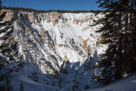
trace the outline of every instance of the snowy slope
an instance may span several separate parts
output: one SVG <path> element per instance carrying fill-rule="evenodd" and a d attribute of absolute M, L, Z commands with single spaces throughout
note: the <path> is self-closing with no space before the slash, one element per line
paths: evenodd
<path fill-rule="evenodd" d="M 60 89 L 64 91 L 78 90 L 82 90 L 96 87 L 100 86 L 90 77 L 95 74 L 95 70 L 92 65 L 98 60 L 99 55 L 105 51 L 106 47 L 105 45 L 100 44 L 102 38 L 99 33 L 96 33 L 96 30 L 102 25 L 93 26 L 89 26 L 93 24 L 94 20 L 99 19 L 104 16 L 100 14 L 96 16 L 94 13 L 57 13 L 59 12 L 39 13 L 27 12 L 17 11 L 19 12 L 8 11 L 6 16 L 3 21 L 10 21 L 13 19 L 12 25 L 13 29 L 7 40 L 0 40 L 0 45 L 9 45 L 8 48 L 10 48 L 10 52 L 8 52 L 6 56 L 0 52 L 0 58 L 1 56 L 10 63 L 9 64 L 5 64 L 5 68 L 1 69 L 1 75 L 3 74 L 10 73 L 11 78 L 10 79 L 14 89 L 19 89 L 19 85 L 16 84 L 22 83 L 26 89 L 25 91 L 37 91 L 41 91 L 46 88 L 49 90 Z M 4 32 L 0 33 L 0 38 L 1 38 L 7 35 L 11 28 L 9 30 Z M 6 29 L 8 26 L 2 26 L 0 30 Z M 1 51 L 5 50 L 3 47 Z M 31 88 L 31 86 L 34 87 L 35 88 Z M 40 88 L 40 90 L 35 90 Z M 13 48 L 9 47 L 13 46 Z"/>
<path fill-rule="evenodd" d="M 21 75 L 13 74 L 16 75 L 16 78 L 11 79 L 15 81 L 11 84 L 15 84 L 13 85 L 14 87 L 14 91 L 19 91 L 20 89 L 20 83 L 23 85 L 24 89 L 24 91 L 60 91 L 60 89 L 58 88 L 52 87 L 54 86 L 49 86 L 38 83 L 31 80 Z M 17 83 L 14 83 L 15 82 Z"/>
<path fill-rule="evenodd" d="M 107 86 L 95 89 L 91 89 L 90 91 L 136 91 L 136 75 L 132 75 L 132 76 L 127 77 L 118 81 L 111 84 Z"/>
<path fill-rule="evenodd" d="M 90 91 L 136 91 L 136 75 L 132 75 L 132 76 L 127 77 L 116 82 L 110 84 L 110 85 L 103 87 L 101 87 L 93 89 L 87 90 Z M 66 91 L 63 87 L 63 89 L 56 88 L 52 86 L 48 86 L 38 83 L 35 82 L 29 79 L 19 75 L 19 76 L 12 80 L 16 80 L 19 82 L 15 85 L 17 86 L 15 87 L 20 87 L 16 85 L 19 85 L 20 82 L 22 82 L 22 84 L 23 84 L 25 88 L 24 87 L 24 91 L 40 91 L 38 90 L 43 91 L 59 91 L 61 90 Z M 17 89 L 14 91 L 19 91 L 19 88 L 15 88 Z"/>

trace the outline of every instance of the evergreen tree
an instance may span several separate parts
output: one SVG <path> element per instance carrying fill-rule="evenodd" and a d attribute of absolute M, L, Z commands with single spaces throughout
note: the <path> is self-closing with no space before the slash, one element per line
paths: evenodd
<path fill-rule="evenodd" d="M 0 9 L 1 7 L 1 2 L 2 4 L 1 0 L 0 1 Z"/>
<path fill-rule="evenodd" d="M 12 91 L 13 90 L 12 86 L 8 77 L 6 77 L 6 81 L 5 84 L 6 82 L 5 87 L 5 91 Z"/>
<path fill-rule="evenodd" d="M 20 83 L 20 91 L 24 91 L 24 87 L 22 83 Z"/>
<path fill-rule="evenodd" d="M 0 1 L 0 22 L 5 15 L 5 13 L 2 13 L 1 15 L 1 8 L 2 10 L 1 4 L 2 4 L 1 0 Z M 0 26 L 1 28 L 1 24 Z"/>
<path fill-rule="evenodd" d="M 134 0 L 98 0 L 98 3 L 100 3 L 100 7 L 105 9 L 104 16 L 105 14 L 105 17 L 97 21 L 96 20 L 96 24 L 100 24 L 99 23 L 103 24 L 103 27 L 102 27 L 97 31 L 101 33 L 103 38 L 104 38 L 102 43 L 108 45 L 108 48 L 103 56 L 103 58 L 101 62 L 100 61 L 100 66 L 103 68 L 100 76 L 97 80 L 105 84 L 109 84 L 111 81 L 120 79 L 121 78 L 122 78 L 125 73 L 136 72 L 133 68 L 135 68 L 136 63 L 135 58 L 136 56 L 131 54 L 131 53 L 135 53 L 136 51 L 134 48 L 136 43 L 134 42 L 136 38 L 135 34 L 135 27 L 136 23 L 134 23 L 136 18 L 135 17 L 135 11 L 136 11 L 135 7 L 136 1 Z M 133 37 L 131 36 L 134 35 Z"/>

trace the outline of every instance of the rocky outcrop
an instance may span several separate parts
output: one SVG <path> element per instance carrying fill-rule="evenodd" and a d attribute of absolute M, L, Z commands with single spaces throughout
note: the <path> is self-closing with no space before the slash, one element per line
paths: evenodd
<path fill-rule="evenodd" d="M 14 17 L 13 11 L 9 10 L 2 9 L 0 13 L 1 13 L 1 14 L 5 12 L 6 13 L 4 19 L 3 17 L 2 21 L 11 21 Z"/>
<path fill-rule="evenodd" d="M 38 21 L 36 15 L 35 17 L 36 14 L 35 13 L 31 13 L 27 16 L 29 21 L 35 23 L 33 22 L 37 22 Z"/>

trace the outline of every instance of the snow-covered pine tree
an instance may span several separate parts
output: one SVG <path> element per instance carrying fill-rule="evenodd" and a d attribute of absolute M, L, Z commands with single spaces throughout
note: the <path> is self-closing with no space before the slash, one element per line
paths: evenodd
<path fill-rule="evenodd" d="M 98 6 L 106 10 L 104 11 L 105 16 L 104 18 L 97 21 L 96 20 L 96 24 L 100 24 L 99 23 L 103 24 L 103 27 L 102 27 L 97 31 L 103 34 L 102 35 L 104 39 L 103 44 L 107 44 L 108 45 L 108 49 L 107 49 L 105 54 L 103 54 L 103 58 L 101 62 L 100 61 L 100 66 L 102 69 L 102 71 L 99 77 L 96 77 L 98 78 L 96 79 L 104 84 L 109 84 L 111 81 L 116 80 L 117 80 L 123 77 L 125 73 L 129 73 L 131 66 L 132 68 L 131 61 L 129 58 L 129 55 L 131 55 L 128 51 L 128 50 L 132 51 L 133 49 L 129 43 L 129 40 L 132 40 L 131 35 L 134 35 L 131 33 L 133 28 L 131 27 L 130 27 L 135 16 L 134 15 L 135 10 L 134 6 L 135 0 L 98 0 L 97 2 L 101 4 Z M 135 40 L 136 37 L 133 36 Z M 135 63 L 134 60 L 133 63 Z M 133 24 L 135 25 L 134 22 Z M 135 27 L 134 30 L 136 29 Z M 132 7 L 133 5 L 133 9 Z M 133 58 L 132 56 L 131 58 Z"/>

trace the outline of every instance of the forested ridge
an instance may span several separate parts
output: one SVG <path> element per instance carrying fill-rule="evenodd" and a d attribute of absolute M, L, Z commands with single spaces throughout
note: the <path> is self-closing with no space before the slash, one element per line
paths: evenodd
<path fill-rule="evenodd" d="M 62 13 L 89 13 L 90 12 L 94 13 L 105 12 L 102 10 L 38 10 L 30 8 L 14 7 L 7 7 L 3 6 L 2 9 L 4 9 L 16 11 L 21 11 L 30 12 L 43 13 L 55 12 Z"/>

